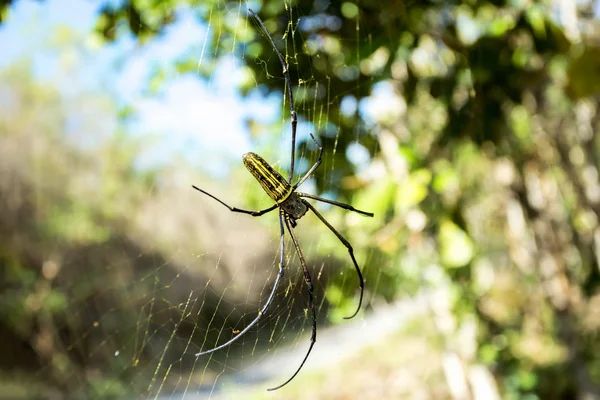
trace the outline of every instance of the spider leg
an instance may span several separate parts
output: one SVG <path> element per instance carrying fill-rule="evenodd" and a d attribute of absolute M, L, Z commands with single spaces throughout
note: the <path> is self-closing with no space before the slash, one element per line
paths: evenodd
<path fill-rule="evenodd" d="M 305 281 L 307 285 L 309 297 L 309 308 L 311 309 L 312 319 L 312 331 L 309 348 L 302 362 L 296 371 L 287 381 L 280 385 L 266 390 L 273 391 L 281 388 L 293 380 L 300 371 L 308 358 L 316 341 L 317 329 L 316 311 L 315 310 L 313 292 L 313 286 L 310 274 L 307 265 L 293 229 L 292 223 L 289 218 L 286 217 L 286 225 L 291 237 L 300 261 L 303 270 Z"/>
<path fill-rule="evenodd" d="M 305 180 L 309 178 L 312 174 L 320 165 L 322 161 L 323 148 L 320 144 L 314 137 L 311 132 L 311 134 L 310 135 L 316 145 L 318 146 L 319 150 L 319 155 L 317 160 L 315 163 L 303 177 L 294 185 L 293 184 L 292 190 L 294 190 L 300 186 Z"/>
<path fill-rule="evenodd" d="M 282 55 L 279 51 L 274 41 L 262 21 L 252 9 L 248 9 L 248 12 L 252 15 L 259 25 L 261 29 L 268 39 L 272 46 L 282 66 L 284 75 L 287 94 L 289 102 L 292 130 L 292 144 L 291 153 L 290 172 L 288 181 L 291 185 L 294 171 L 296 138 L 297 115 L 295 110 L 291 83 L 291 79 L 288 66 Z"/>
<path fill-rule="evenodd" d="M 264 316 L 274 297 L 280 281 L 284 274 L 285 263 L 284 242 L 285 237 L 283 217 L 283 210 L 280 214 L 280 260 L 278 268 L 279 268 L 278 274 L 270 294 L 266 302 L 259 311 L 255 319 L 239 333 L 227 342 L 212 349 L 200 352 L 195 354 L 196 357 L 203 355 L 212 353 L 228 346 L 240 338 L 254 326 L 258 323 L 260 319 Z"/>
<path fill-rule="evenodd" d="M 355 258 L 353 249 L 351 245 L 330 223 L 308 202 L 303 200 L 303 203 L 329 228 L 337 237 L 347 249 L 353 263 L 359 279 L 360 293 L 359 303 L 357 309 L 352 315 L 348 317 L 344 317 L 345 319 L 349 319 L 353 318 L 357 314 L 361 307 L 363 298 L 364 286 L 364 282 L 362 274 L 357 262 Z"/>
<path fill-rule="evenodd" d="M 373 213 L 362 211 L 355 208 L 347 204 L 327 199 L 317 196 L 305 193 L 297 192 L 300 197 L 304 197 L 313 199 L 319 201 L 337 206 L 350 211 L 353 211 L 366 216 L 373 217 L 374 215 Z"/>
<path fill-rule="evenodd" d="M 279 206 L 276 204 L 268 208 L 262 210 L 256 211 L 242 209 L 230 206 L 219 199 L 213 195 L 199 188 L 194 185 L 192 185 L 193 188 L 217 201 L 229 209 L 230 211 L 235 212 L 247 214 L 252 216 L 257 217 L 274 210 Z"/>

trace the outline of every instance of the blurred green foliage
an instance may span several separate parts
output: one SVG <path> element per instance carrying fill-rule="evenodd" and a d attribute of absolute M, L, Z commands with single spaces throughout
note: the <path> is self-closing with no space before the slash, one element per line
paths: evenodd
<path fill-rule="evenodd" d="M 298 2 L 268 0 L 255 7 L 287 57 L 295 89 L 297 110 L 305 120 L 318 121 L 330 168 L 316 175 L 317 188 L 376 214 L 375 219 L 357 222 L 335 209 L 327 214 L 334 225 L 340 226 L 366 262 L 365 271 L 370 294 L 390 301 L 421 290 L 448 285 L 454 328 L 441 332 L 450 339 L 471 321 L 475 321 L 477 349 L 471 355 L 447 339 L 443 349 L 459 352 L 465 364 L 482 364 L 491 371 L 504 398 L 583 398 L 600 395 L 600 198 L 599 25 L 585 1 L 571 9 L 560 1 L 424 1 Z M 25 345 L 21 360 L 28 358 L 34 364 L 49 356 L 48 385 L 67 382 L 74 368 L 60 351 L 45 351 L 40 341 L 49 318 L 61 325 L 71 297 L 56 281 L 52 261 L 78 249 L 128 238 L 128 213 L 139 203 L 153 177 L 141 176 L 132 166 L 137 146 L 108 143 L 101 154 L 110 159 L 94 194 L 77 193 L 70 171 L 91 169 L 84 154 L 69 147 L 57 128 L 45 130 L 48 151 L 2 164 L 10 166 L 10 174 L 4 171 L 0 197 L 4 211 L 0 257 L 3 269 L 1 323 Z M 247 79 L 239 87 L 246 94 L 257 85 L 283 93 L 283 79 L 264 79 L 279 75 L 281 68 L 266 39 L 244 21 L 231 18 L 231 10 L 246 7 L 233 2 L 189 2 L 200 19 L 209 19 L 217 56 L 230 55 L 234 42 L 245 53 Z M 140 41 L 150 41 L 175 19 L 176 2 L 125 1 L 104 7 L 96 31 L 108 41 L 116 39 L 123 22 Z M 373 122 L 359 109 L 347 115 L 339 107 L 346 98 L 359 102 L 373 94 L 382 83 L 392 90 L 387 109 L 378 110 Z M 329 279 L 326 300 L 339 307 L 330 314 L 334 321 L 352 304 L 351 278 L 347 273 Z M 52 120 L 69 110 L 53 110 L 52 90 L 28 87 L 24 77 L 10 77 L 20 92 Z M 87 379 L 94 397 L 116 398 L 126 390 L 121 380 Z M 346 150 L 357 140 L 369 151 L 370 163 L 366 174 L 348 160 Z M 181 74 L 191 72 L 210 77 L 218 57 L 198 67 L 196 60 L 173 60 Z M 23 116 L 1 121 L 0 139 L 10 144 L 28 140 L 11 128 Z M 325 238 L 317 251 L 343 261 L 347 255 L 334 238 Z M 576 19 L 560 26 L 552 17 L 554 6 Z M 107 288 L 78 288 L 80 304 Z M 301 142 L 299 158 L 312 156 L 308 142 Z M 315 103 L 323 104 L 328 112 L 317 116 Z M 123 257 L 148 252 L 134 247 Z M 35 181 L 25 172 L 33 166 L 38 173 Z M 56 335 L 85 335 L 70 325 L 72 331 Z M 320 227 L 302 222 L 312 230 Z M 55 161 L 68 158 L 68 165 Z"/>

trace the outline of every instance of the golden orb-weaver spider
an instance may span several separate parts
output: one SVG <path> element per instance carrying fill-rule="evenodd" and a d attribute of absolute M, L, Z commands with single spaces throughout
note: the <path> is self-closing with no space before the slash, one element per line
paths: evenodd
<path fill-rule="evenodd" d="M 313 298 L 313 286 L 304 256 L 298 243 L 294 230 L 297 224 L 297 220 L 304 216 L 308 210 L 312 211 L 322 223 L 332 231 L 347 249 L 359 279 L 360 295 L 359 301 L 356 311 L 346 319 L 352 318 L 357 314 L 361 307 L 364 289 L 364 283 L 361 271 L 355 258 L 352 246 L 305 198 L 311 199 L 323 202 L 370 217 L 375 214 L 356 209 L 350 205 L 309 194 L 295 191 L 299 186 L 308 179 L 321 163 L 322 159 L 323 148 L 311 134 L 311 138 L 319 148 L 319 153 L 317 161 L 299 181 L 292 185 L 294 171 L 297 116 L 295 111 L 290 77 L 287 64 L 275 44 L 262 21 L 255 12 L 249 9 L 249 13 L 253 16 L 271 44 L 282 66 L 288 98 L 291 118 L 292 132 L 292 146 L 289 178 L 287 180 L 262 158 L 254 153 L 250 152 L 243 155 L 244 165 L 259 183 L 275 204 L 268 208 L 257 211 L 246 210 L 230 206 L 211 194 L 193 185 L 195 189 L 219 202 L 233 212 L 248 214 L 257 217 L 279 208 L 280 240 L 280 253 L 279 270 L 272 289 L 265 304 L 261 307 L 255 319 L 247 326 L 228 341 L 214 348 L 197 353 L 196 356 L 208 354 L 226 347 L 241 337 L 256 324 L 266 314 L 275 294 L 281 279 L 284 275 L 285 261 L 284 241 L 285 237 L 284 225 L 289 233 L 299 258 L 308 290 L 309 302 L 312 318 L 312 331 L 309 348 L 301 364 L 292 376 L 281 385 L 268 389 L 270 391 L 279 389 L 292 381 L 302 368 L 308 358 L 316 341 L 317 327 L 316 313 Z"/>

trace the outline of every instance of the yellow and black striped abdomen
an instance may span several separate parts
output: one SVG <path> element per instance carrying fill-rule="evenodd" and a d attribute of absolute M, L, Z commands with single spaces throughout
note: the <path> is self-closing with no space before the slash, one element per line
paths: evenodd
<path fill-rule="evenodd" d="M 259 182 L 267 194 L 278 204 L 282 202 L 288 198 L 292 192 L 292 189 L 289 183 L 271 166 L 261 157 L 254 153 L 249 152 L 243 155 L 243 160 L 244 164 L 248 170 Z"/>

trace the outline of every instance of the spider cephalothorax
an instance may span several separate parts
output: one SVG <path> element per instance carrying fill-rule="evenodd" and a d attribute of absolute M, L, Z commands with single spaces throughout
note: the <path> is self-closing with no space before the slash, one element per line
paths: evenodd
<path fill-rule="evenodd" d="M 355 258 L 352 246 L 305 198 L 320 201 L 368 216 L 373 217 L 372 213 L 367 212 L 356 209 L 349 205 L 317 196 L 295 191 L 321 165 L 323 149 L 311 134 L 311 137 L 319 149 L 318 159 L 312 167 L 293 186 L 295 144 L 296 140 L 296 125 L 297 121 L 291 86 L 291 81 L 287 65 L 260 18 L 251 10 L 249 10 L 270 42 L 283 68 L 290 111 L 292 130 L 292 146 L 291 151 L 290 174 L 287 180 L 261 157 L 251 152 L 244 154 L 243 161 L 245 166 L 275 203 L 271 207 L 257 211 L 245 210 L 230 206 L 211 194 L 195 186 L 195 189 L 217 201 L 232 211 L 257 217 L 279 208 L 280 236 L 280 261 L 278 266 L 279 270 L 272 289 L 265 304 L 261 308 L 253 321 L 230 340 L 212 349 L 199 352 L 196 356 L 208 354 L 228 346 L 241 337 L 265 315 L 274 297 L 277 288 L 284 274 L 285 262 L 285 227 L 290 235 L 302 267 L 305 280 L 308 289 L 309 305 L 312 318 L 312 331 L 309 348 L 301 364 L 292 376 L 285 383 L 267 390 L 276 390 L 286 385 L 299 373 L 308 357 L 316 341 L 317 326 L 316 321 L 316 312 L 313 299 L 313 286 L 308 268 L 294 231 L 298 220 L 311 210 L 319 220 L 331 230 L 347 249 L 356 271 L 359 280 L 360 294 L 358 305 L 355 312 L 346 319 L 352 318 L 357 314 L 361 307 L 364 289 L 364 283 L 361 271 Z"/>

